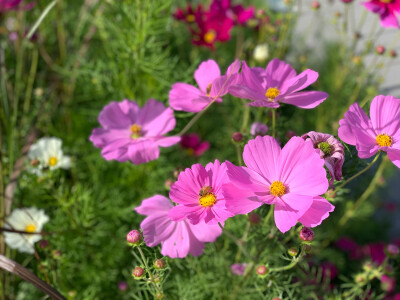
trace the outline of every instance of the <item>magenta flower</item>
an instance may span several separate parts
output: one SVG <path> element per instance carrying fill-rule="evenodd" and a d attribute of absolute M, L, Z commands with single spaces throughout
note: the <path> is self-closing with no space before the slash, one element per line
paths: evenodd
<path fill-rule="evenodd" d="M 164 104 L 151 98 L 142 109 L 137 103 L 129 100 L 124 100 L 121 102 L 112 102 L 104 107 L 99 116 L 98 119 L 102 127 L 93 129 L 90 139 L 96 148 L 102 148 L 102 156 L 107 160 L 116 160 L 121 162 L 130 161 L 135 164 L 140 164 L 159 158 L 159 147 L 169 147 L 179 142 L 181 138 L 176 136 L 166 137 L 164 135 L 174 129 L 176 122 L 171 108 L 165 108 Z"/>
<path fill-rule="evenodd" d="M 239 83 L 229 88 L 229 93 L 237 97 L 254 101 L 248 104 L 252 106 L 261 106 L 275 108 L 279 107 L 281 102 L 297 106 L 301 108 L 310 109 L 315 107 L 323 102 L 328 96 L 326 92 L 312 91 L 299 92 L 316 81 L 318 77 L 318 73 L 309 69 L 297 75 L 295 70 L 288 64 L 283 61 L 274 58 L 265 69 L 257 67 L 251 68 L 243 61 L 242 70 Z"/>
<path fill-rule="evenodd" d="M 207 141 L 201 141 L 200 137 L 197 133 L 192 133 L 187 135 L 183 135 L 181 138 L 180 144 L 183 150 L 184 149 L 190 155 L 196 156 L 197 157 L 201 156 L 204 152 L 208 150 L 211 144 Z"/>
<path fill-rule="evenodd" d="M 387 152 L 389 158 L 396 166 L 400 168 L 400 99 L 397 99 L 392 96 L 384 96 L 380 95 L 375 97 L 372 102 L 370 108 L 370 119 L 356 102 L 350 106 L 349 111 L 345 113 L 344 119 L 339 121 L 338 135 L 344 142 L 351 145 L 355 145 L 358 152 L 359 157 L 364 159 L 375 155 L 379 150 Z"/>
<path fill-rule="evenodd" d="M 302 138 L 306 140 L 311 140 L 313 144 L 316 151 L 325 162 L 325 165 L 328 169 L 332 179 L 332 184 L 334 180 L 340 181 L 342 176 L 342 168 L 344 161 L 345 156 L 344 153 L 344 147 L 333 135 L 327 134 L 312 131 L 308 133 L 303 135 Z"/>
<path fill-rule="evenodd" d="M 379 14 L 382 27 L 399 27 L 399 23 L 397 17 L 400 12 L 400 0 L 372 0 L 367 2 L 363 2 L 363 4 L 366 8 L 374 13 Z"/>
<path fill-rule="evenodd" d="M 165 197 L 161 195 L 156 195 L 142 201 L 141 205 L 134 210 L 139 213 L 147 216 L 140 225 L 143 232 L 145 244 L 151 248 L 161 243 L 161 254 L 173 258 L 181 258 L 186 257 L 189 253 L 194 256 L 202 255 L 205 242 L 214 242 L 222 232 L 221 228 L 217 225 L 208 225 L 201 221 L 196 225 L 191 224 L 186 220 L 175 222 L 168 217 L 169 211 L 173 208 L 173 204 Z"/>
<path fill-rule="evenodd" d="M 20 9 L 27 10 L 31 9 L 35 4 L 34 2 L 29 3 L 29 4 L 24 5 L 21 3 L 25 1 L 23 0 L 0 0 L 0 12 L 2 12 L 10 10 L 16 10 Z"/>
<path fill-rule="evenodd" d="M 247 265 L 246 263 L 236 263 L 231 265 L 231 270 L 232 274 L 240 276 L 243 276 L 246 269 Z"/>
<path fill-rule="evenodd" d="M 238 167 L 226 161 L 230 183 L 224 184 L 223 191 L 228 209 L 236 214 L 246 214 L 264 204 L 274 204 L 274 214 L 276 226 L 283 233 L 295 226 L 298 221 L 307 227 L 315 227 L 328 217 L 335 207 L 319 195 L 326 193 L 329 187 L 324 166 L 324 162 L 316 152 L 311 142 L 305 141 L 299 137 L 294 137 L 281 149 L 275 139 L 270 136 L 258 137 L 249 141 L 244 149 L 243 158 L 247 167 Z"/>
<path fill-rule="evenodd" d="M 258 122 L 254 122 L 251 126 L 250 130 L 250 134 L 253 136 L 259 136 L 257 135 L 264 136 L 268 131 L 268 126 L 262 123 Z"/>
<path fill-rule="evenodd" d="M 186 23 L 194 23 L 196 18 L 195 16 L 197 15 L 201 15 L 203 14 L 203 10 L 201 5 L 197 5 L 199 6 L 195 9 L 194 10 L 190 4 L 188 4 L 186 8 L 187 9 L 178 8 L 174 14 L 173 15 L 176 20 L 182 21 Z"/>
<path fill-rule="evenodd" d="M 196 164 L 189 168 L 179 174 L 178 179 L 171 188 L 170 193 L 171 200 L 180 205 L 173 207 L 169 214 L 170 218 L 176 221 L 182 220 L 186 218 L 193 224 L 197 224 L 203 220 L 208 224 L 215 224 L 222 222 L 234 215 L 226 209 L 226 203 L 224 195 L 222 193 L 222 186 L 228 179 L 226 172 L 226 163 L 221 164 L 217 159 L 214 163 L 209 163 L 205 168 L 200 164 Z"/>
<path fill-rule="evenodd" d="M 239 25 L 243 25 L 249 20 L 254 17 L 254 6 L 250 6 L 247 10 L 240 4 L 236 5 L 232 5 L 231 0 L 213 0 L 210 6 L 209 14 L 211 19 L 220 19 L 226 17 L 232 19 L 235 23 Z"/>
<path fill-rule="evenodd" d="M 220 68 L 214 60 L 208 60 L 201 63 L 195 72 L 194 77 L 199 88 L 188 84 L 179 82 L 174 84 L 169 93 L 169 105 L 175 110 L 181 110 L 189 112 L 194 112 L 196 113 L 204 109 L 214 98 L 216 102 L 222 102 L 221 97 L 225 95 L 228 91 L 228 89 L 231 85 L 236 83 L 238 79 L 238 73 L 240 66 L 240 61 L 236 60 L 229 67 L 225 75 L 221 76 Z"/>

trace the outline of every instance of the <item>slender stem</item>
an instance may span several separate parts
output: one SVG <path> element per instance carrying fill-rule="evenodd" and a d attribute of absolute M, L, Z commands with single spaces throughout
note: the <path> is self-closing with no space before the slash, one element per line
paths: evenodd
<path fill-rule="evenodd" d="M 221 223 L 218 222 L 218 224 L 225 234 L 237 245 L 246 257 L 253 261 L 254 261 L 254 259 L 244 247 L 241 240 L 238 239 L 231 233 L 222 226 Z"/>
<path fill-rule="evenodd" d="M 378 152 L 378 153 L 375 157 L 373 161 L 365 168 L 360 171 L 345 181 L 340 185 L 339 184 L 338 189 L 340 189 L 344 187 L 346 185 L 351 181 L 367 171 L 367 170 L 371 168 L 378 159 L 380 156 L 381 152 Z"/>
<path fill-rule="evenodd" d="M 30 107 L 30 102 L 32 93 L 33 85 L 35 80 L 38 63 L 38 58 L 39 54 L 37 48 L 36 47 L 33 51 L 32 58 L 32 62 L 28 80 L 27 89 L 26 89 L 24 105 L 23 110 L 25 116 L 28 112 Z"/>
<path fill-rule="evenodd" d="M 239 166 L 243 166 L 242 154 L 241 151 L 241 146 L 237 144 L 238 145 L 234 145 L 236 146 L 237 157 Z"/>
<path fill-rule="evenodd" d="M 270 220 L 272 215 L 273 215 L 274 209 L 274 205 L 270 205 L 270 208 L 267 215 L 264 220 L 264 226 L 268 224 L 269 220 Z"/>
<path fill-rule="evenodd" d="M 288 270 L 296 266 L 303 256 L 305 251 L 304 251 L 303 247 L 300 251 L 300 254 L 296 257 L 293 258 L 291 263 L 285 266 L 274 268 L 270 268 L 269 271 L 272 272 L 280 272 Z"/>
<path fill-rule="evenodd" d="M 178 135 L 181 136 L 187 132 L 197 121 L 208 109 L 215 101 L 215 99 L 213 99 L 205 108 L 194 116 L 189 122 L 181 131 Z"/>
<path fill-rule="evenodd" d="M 44 10 L 39 18 L 35 23 L 29 32 L 26 37 L 27 40 L 31 39 L 31 38 L 35 32 L 46 16 L 55 5 L 56 4 L 58 0 L 55 0 L 49 4 Z"/>
<path fill-rule="evenodd" d="M 154 282 L 154 276 L 150 269 L 148 264 L 147 261 L 146 257 L 145 257 L 143 252 L 140 246 L 137 246 L 137 248 L 139 252 L 146 269 L 147 273 L 149 274 L 150 280 L 153 285 L 155 288 L 157 292 L 162 293 L 162 291 L 158 285 L 158 284 Z"/>
<path fill-rule="evenodd" d="M 272 135 L 275 139 L 276 135 L 276 109 L 273 108 L 272 111 Z"/>

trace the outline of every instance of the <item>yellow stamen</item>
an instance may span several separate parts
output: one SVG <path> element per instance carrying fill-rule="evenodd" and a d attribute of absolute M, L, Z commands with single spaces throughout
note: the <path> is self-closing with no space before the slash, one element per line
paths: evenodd
<path fill-rule="evenodd" d="M 211 88 L 212 88 L 212 84 L 210 84 L 212 83 L 208 84 L 206 89 L 206 93 L 208 97 L 210 96 Z"/>
<path fill-rule="evenodd" d="M 26 226 L 25 231 L 26 232 L 32 233 L 35 232 L 36 228 L 37 227 L 33 224 L 30 224 Z"/>
<path fill-rule="evenodd" d="M 211 30 L 207 32 L 204 36 L 204 41 L 209 44 L 210 44 L 215 40 L 216 36 L 216 35 L 215 31 Z"/>
<path fill-rule="evenodd" d="M 277 197 L 280 197 L 284 195 L 286 191 L 286 187 L 284 186 L 282 182 L 278 181 L 273 181 L 270 187 L 270 190 L 271 194 Z"/>
<path fill-rule="evenodd" d="M 385 134 L 380 134 L 376 137 L 376 141 L 379 146 L 383 147 L 387 147 L 392 145 L 392 138 L 389 136 Z"/>
<path fill-rule="evenodd" d="M 279 89 L 275 87 L 276 88 L 268 88 L 268 90 L 267 90 L 265 95 L 268 99 L 269 101 L 273 101 L 280 93 Z"/>
<path fill-rule="evenodd" d="M 215 195 L 213 193 L 209 193 L 205 195 L 199 198 L 199 204 L 204 207 L 209 207 L 215 204 L 217 200 L 216 199 Z"/>
<path fill-rule="evenodd" d="M 55 157 L 50 157 L 49 160 L 49 165 L 52 167 L 56 165 L 58 161 L 59 160 Z"/>
<path fill-rule="evenodd" d="M 186 18 L 187 22 L 191 23 L 195 21 L 195 16 L 192 14 L 188 14 Z"/>
<path fill-rule="evenodd" d="M 136 124 L 132 124 L 134 125 L 131 125 L 130 130 L 132 133 L 131 137 L 134 139 L 136 139 L 140 137 L 141 137 L 141 126 Z"/>

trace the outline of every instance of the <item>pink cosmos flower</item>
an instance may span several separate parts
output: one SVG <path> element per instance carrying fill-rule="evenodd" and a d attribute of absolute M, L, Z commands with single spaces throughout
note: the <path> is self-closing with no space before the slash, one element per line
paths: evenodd
<path fill-rule="evenodd" d="M 224 195 L 222 193 L 222 186 L 228 179 L 226 172 L 226 163 L 221 164 L 217 159 L 214 163 L 208 163 L 205 168 L 200 164 L 196 164 L 189 168 L 179 174 L 178 179 L 171 188 L 170 193 L 170 199 L 179 205 L 171 209 L 169 215 L 172 220 L 179 221 L 187 218 L 193 224 L 197 224 L 203 220 L 208 224 L 215 224 L 222 222 L 234 215 L 226 209 L 226 203 Z"/>
<path fill-rule="evenodd" d="M 363 2 L 363 5 L 369 10 L 380 15 L 380 19 L 382 27 L 399 27 L 397 16 L 400 12 L 400 0 L 372 0 L 367 2 Z"/>
<path fill-rule="evenodd" d="M 190 133 L 192 134 L 184 135 L 181 138 L 180 146 L 181 144 L 182 149 L 186 150 L 186 151 L 189 155 L 193 155 L 197 157 L 201 156 L 204 152 L 208 150 L 211 144 L 207 141 L 201 141 L 200 137 L 199 135 L 195 133 Z"/>
<path fill-rule="evenodd" d="M 257 67 L 251 68 L 243 61 L 241 74 L 239 83 L 229 88 L 229 93 L 237 97 L 254 101 L 248 104 L 252 106 L 261 106 L 275 108 L 279 107 L 281 102 L 297 106 L 301 108 L 310 109 L 315 107 L 323 102 L 328 96 L 326 92 L 312 91 L 299 92 L 316 81 L 318 77 L 318 73 L 309 69 L 297 75 L 295 70 L 288 64 L 283 61 L 274 58 L 265 69 Z"/>
<path fill-rule="evenodd" d="M 169 105 L 175 110 L 179 110 L 196 113 L 204 109 L 214 98 L 216 102 L 222 102 L 221 97 L 225 95 L 228 91 L 228 88 L 233 84 L 235 84 L 238 78 L 238 73 L 240 66 L 240 61 L 236 60 L 229 67 L 225 75 L 221 76 L 221 72 L 217 63 L 213 60 L 208 60 L 201 63 L 195 72 L 194 77 L 199 88 L 188 84 L 179 82 L 174 84 L 169 93 Z"/>
<path fill-rule="evenodd" d="M 350 106 L 349 111 L 345 113 L 344 119 L 339 121 L 338 135 L 344 142 L 351 145 L 355 145 L 358 152 L 359 157 L 364 159 L 375 155 L 379 150 L 387 152 L 389 158 L 396 166 L 400 168 L 400 99 L 397 99 L 392 96 L 384 96 L 380 95 L 375 97 L 372 102 L 370 108 L 370 119 L 357 103 Z"/>
<path fill-rule="evenodd" d="M 107 160 L 116 160 L 121 162 L 130 161 L 135 164 L 140 164 L 159 158 L 159 147 L 169 147 L 179 142 L 181 138 L 176 136 L 166 137 L 164 135 L 174 129 L 176 122 L 171 108 L 165 108 L 164 104 L 151 98 L 141 109 L 136 102 L 125 100 L 121 102 L 112 102 L 104 107 L 98 118 L 102 128 L 95 128 L 92 132 L 90 139 L 93 143 L 95 147 L 102 148 L 102 156 Z"/>
<path fill-rule="evenodd" d="M 295 226 L 298 221 L 307 227 L 315 227 L 328 217 L 335 207 L 319 195 L 326 193 L 329 187 L 324 166 L 324 161 L 315 151 L 311 142 L 305 141 L 299 137 L 294 137 L 281 149 L 275 139 L 270 136 L 258 137 L 249 141 L 244 149 L 243 158 L 247 167 L 238 167 L 226 161 L 230 183 L 223 185 L 223 191 L 228 209 L 236 214 L 246 214 L 264 204 L 274 204 L 274 214 L 276 226 L 283 233 Z"/>
<path fill-rule="evenodd" d="M 240 25 L 244 25 L 248 20 L 254 17 L 254 6 L 250 6 L 247 10 L 240 4 L 236 5 L 232 5 L 231 0 L 213 0 L 210 6 L 209 14 L 211 19 L 218 19 L 222 18 L 227 17 L 233 20 L 236 24 Z"/>
<path fill-rule="evenodd" d="M 247 263 L 236 263 L 231 265 L 231 270 L 232 274 L 240 276 L 243 276 L 247 266 Z"/>
<path fill-rule="evenodd" d="M 35 4 L 34 2 L 24 5 L 22 5 L 22 2 L 25 0 L 0 0 L 0 12 L 2 12 L 10 10 L 16 10 L 20 9 L 27 10 L 31 9 Z"/>
<path fill-rule="evenodd" d="M 165 197 L 161 195 L 156 195 L 142 201 L 141 205 L 134 210 L 139 213 L 148 216 L 141 222 L 141 228 L 143 232 L 144 240 L 147 246 L 152 247 L 161 244 L 161 254 L 173 258 L 181 258 L 186 257 L 189 253 L 194 256 L 202 255 L 205 242 L 214 242 L 222 232 L 221 228 L 217 225 L 208 225 L 201 221 L 196 225 L 191 224 L 187 220 L 183 220 L 176 222 L 170 219 L 168 216 L 169 211 L 173 208 L 173 204 Z"/>
<path fill-rule="evenodd" d="M 303 135 L 302 138 L 306 140 L 311 140 L 313 144 L 316 151 L 325 162 L 325 165 L 328 169 L 332 179 L 332 184 L 334 179 L 340 181 L 342 176 L 342 168 L 344 161 L 345 156 L 344 153 L 344 147 L 333 135 L 327 134 L 312 131 L 308 133 Z"/>
<path fill-rule="evenodd" d="M 250 130 L 250 134 L 253 136 L 259 136 L 257 135 L 264 136 L 268 131 L 268 126 L 262 123 L 258 122 L 254 122 L 251 126 Z"/>

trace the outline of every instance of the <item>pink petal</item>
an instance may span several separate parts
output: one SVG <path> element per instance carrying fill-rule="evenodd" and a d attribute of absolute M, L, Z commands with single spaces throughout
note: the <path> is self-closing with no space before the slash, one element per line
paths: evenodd
<path fill-rule="evenodd" d="M 201 222 L 196 225 L 189 225 L 191 230 L 193 234 L 199 241 L 206 242 L 215 242 L 215 241 L 222 233 L 222 229 L 218 226 L 220 225 L 209 225 L 203 222 Z"/>
<path fill-rule="evenodd" d="M 393 150 L 386 152 L 388 153 L 388 157 L 393 163 L 394 164 L 399 168 L 400 168 L 400 149 L 391 149 Z"/>
<path fill-rule="evenodd" d="M 135 208 L 135 211 L 140 214 L 145 215 L 149 215 L 158 212 L 168 212 L 173 206 L 173 205 L 169 199 L 161 195 L 154 195 L 154 196 L 147 198 L 143 200 L 140 206 Z"/>
<path fill-rule="evenodd" d="M 375 97 L 372 102 L 370 108 L 370 112 L 371 122 L 375 131 L 377 135 L 380 134 L 389 134 L 387 135 L 392 136 L 399 132 L 400 132 L 400 99 L 396 99 L 391 96 L 384 96 L 380 95 Z"/>
<path fill-rule="evenodd" d="M 178 136 L 172 136 L 168 137 L 161 137 L 153 140 L 157 143 L 158 146 L 163 147 L 169 147 L 174 145 L 180 142 L 181 138 Z"/>
<path fill-rule="evenodd" d="M 108 144 L 120 139 L 130 139 L 130 131 L 128 130 L 102 129 L 104 128 L 97 128 L 93 129 L 92 133 L 89 139 L 94 145 L 94 146 L 98 148 L 102 148 L 106 146 Z"/>
<path fill-rule="evenodd" d="M 153 99 L 149 99 L 145 105 L 140 112 L 139 120 L 137 120 L 137 124 L 142 125 L 142 129 L 146 136 L 157 136 L 162 135 L 174 129 L 176 123 L 173 112 L 172 108 L 166 108 L 163 103 Z"/>
<path fill-rule="evenodd" d="M 387 27 L 392 27 L 399 28 L 399 24 L 397 16 L 392 12 L 391 12 L 388 11 L 384 13 L 380 15 L 380 19 L 382 27 L 389 28 Z"/>
<path fill-rule="evenodd" d="M 182 258 L 187 256 L 189 252 L 190 248 L 190 237 L 187 226 L 184 222 L 179 222 L 176 228 L 169 238 L 162 243 L 161 253 L 168 256 L 172 258 Z"/>
<path fill-rule="evenodd" d="M 312 70 L 308 69 L 298 75 L 283 82 L 281 88 L 281 93 L 284 94 L 291 94 L 304 89 L 313 83 L 318 79 L 318 73 Z"/>
<path fill-rule="evenodd" d="M 269 183 L 277 179 L 278 174 L 277 171 L 277 161 L 279 156 L 281 152 L 281 148 L 277 142 L 273 137 L 269 136 L 258 136 L 254 139 L 249 141 L 247 145 L 244 147 L 243 158 L 246 166 L 257 173 L 262 175 Z"/>
<path fill-rule="evenodd" d="M 214 194 L 219 194 L 219 192 L 223 184 L 229 180 L 227 173 L 226 163 L 219 164 L 221 163 L 217 160 L 216 159 L 214 163 L 210 163 L 206 165 L 205 170 L 207 171 L 208 175 L 211 179 L 211 185 L 210 185 L 213 189 Z"/>
<path fill-rule="evenodd" d="M 215 79 L 212 83 L 211 94 L 210 92 L 211 97 L 221 97 L 228 93 L 229 88 L 234 85 L 239 83 L 240 81 L 240 75 L 238 74 L 241 64 L 240 60 L 235 60 L 228 68 L 226 74 Z"/>
<path fill-rule="evenodd" d="M 274 213 L 275 223 L 278 229 L 283 233 L 287 232 L 291 227 L 295 226 L 297 222 L 305 212 L 309 209 L 313 202 L 313 198 L 309 196 L 290 194 L 292 193 L 283 195 L 281 200 L 275 205 Z"/>
<path fill-rule="evenodd" d="M 107 160 L 116 160 L 122 162 L 124 162 L 130 159 L 129 155 L 128 150 L 129 145 L 132 143 L 131 139 L 125 139 L 119 139 L 109 143 L 103 147 L 101 154 Z"/>
<path fill-rule="evenodd" d="M 208 85 L 210 84 L 216 79 L 221 76 L 220 68 L 219 67 L 217 63 L 213 60 L 209 60 L 202 62 L 197 69 L 194 74 L 194 77 L 199 87 L 202 92 L 206 93 Z"/>
<path fill-rule="evenodd" d="M 175 83 L 169 93 L 169 104 L 174 110 L 192 112 L 196 113 L 204 109 L 212 100 L 212 98 L 206 96 L 206 94 L 202 92 L 194 86 L 184 83 Z"/>
<path fill-rule="evenodd" d="M 296 72 L 290 65 L 285 62 L 278 59 L 272 59 L 268 64 L 266 70 L 266 76 L 269 88 L 270 87 L 276 87 L 279 89 L 281 89 L 284 82 L 296 76 Z"/>
<path fill-rule="evenodd" d="M 326 192 L 329 186 L 324 167 L 324 160 L 320 158 L 320 155 L 316 153 L 311 141 L 305 141 L 300 137 L 292 137 L 282 150 L 278 163 L 280 176 L 278 180 L 289 186 L 290 193 L 314 196 L 320 195 Z"/>
<path fill-rule="evenodd" d="M 311 206 L 306 212 L 299 220 L 300 223 L 307 227 L 314 227 L 320 225 L 322 221 L 328 217 L 329 213 L 333 211 L 335 207 L 331 204 L 325 199 L 321 197 L 314 197 L 314 198 L 313 202 Z"/>
<path fill-rule="evenodd" d="M 127 100 L 123 100 L 122 102 L 112 102 L 105 106 L 101 112 L 98 118 L 99 122 L 103 128 L 108 129 L 129 129 L 130 126 L 135 123 L 137 119 L 139 114 L 140 108 L 135 102 Z"/>
<path fill-rule="evenodd" d="M 137 164 L 146 163 L 150 161 L 154 160 L 158 158 L 160 153 L 158 146 L 154 141 L 148 140 L 139 140 L 134 143 L 130 144 L 128 147 L 128 153 L 129 159 L 133 164 Z"/>
<path fill-rule="evenodd" d="M 246 214 L 256 209 L 264 204 L 252 191 L 238 188 L 235 184 L 229 183 L 231 184 L 225 184 L 223 188 L 226 201 L 227 209 L 234 214 Z"/>
<path fill-rule="evenodd" d="M 188 206 L 182 205 L 177 205 L 170 209 L 169 213 L 168 214 L 169 218 L 173 220 L 174 221 L 181 221 L 187 218 L 190 219 L 190 220 L 192 224 L 196 224 L 200 222 L 199 216 L 200 217 L 201 216 L 205 217 L 204 212 L 205 208 L 199 205 Z"/>
<path fill-rule="evenodd" d="M 324 92 L 314 91 L 308 91 L 304 92 L 299 92 L 292 94 L 283 96 L 283 98 L 278 100 L 281 102 L 297 106 L 298 107 L 306 109 L 310 109 L 315 107 L 322 103 L 324 101 L 325 101 L 328 96 L 328 94 Z"/>

